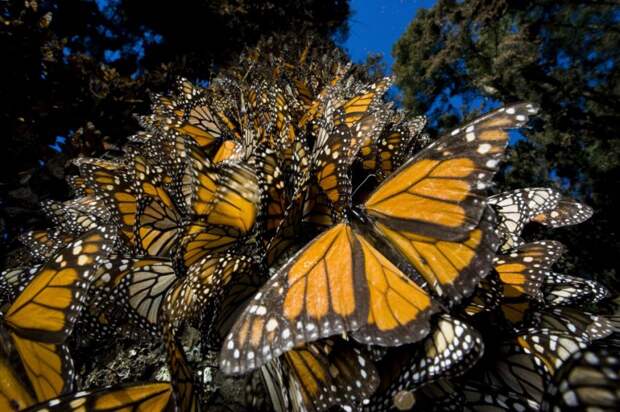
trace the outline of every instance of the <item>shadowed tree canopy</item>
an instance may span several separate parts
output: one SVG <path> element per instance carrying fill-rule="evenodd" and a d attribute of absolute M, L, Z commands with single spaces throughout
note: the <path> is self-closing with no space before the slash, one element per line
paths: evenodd
<path fill-rule="evenodd" d="M 0 232 L 2 238 L 0 253 L 10 248 L 18 229 L 41 225 L 37 202 L 47 198 L 59 199 L 65 196 L 64 173 L 67 159 L 80 155 L 100 155 L 107 150 L 115 150 L 125 138 L 136 130 L 138 124 L 131 119 L 133 113 L 146 113 L 150 102 L 148 93 L 166 90 L 175 77 L 182 75 L 196 82 L 207 81 L 218 68 L 236 60 L 242 48 L 256 43 L 260 37 L 288 31 L 312 33 L 320 40 L 346 34 L 349 6 L 347 0 L 294 0 L 259 2 L 240 0 L 153 2 L 148 3 L 122 0 L 96 1 L 28 0 L 3 2 L 0 6 L 0 46 L 3 56 L 4 77 L 1 82 L 0 134 L 3 139 L 3 149 L 0 153 Z"/>
<path fill-rule="evenodd" d="M 514 136 L 499 191 L 528 186 L 553 185 L 593 206 L 596 214 L 588 224 L 561 230 L 550 236 L 566 243 L 571 251 L 564 264 L 584 275 L 601 278 L 618 291 L 615 257 L 620 253 L 618 212 L 620 167 L 620 110 L 620 4 L 616 2 L 548 1 L 469 1 L 439 0 L 432 9 L 421 10 L 394 48 L 396 73 L 406 107 L 418 113 L 427 112 L 435 131 L 440 131 L 501 103 L 528 101 L 541 105 L 542 114 L 532 128 Z M 542 230 L 536 236 L 547 236 Z"/>

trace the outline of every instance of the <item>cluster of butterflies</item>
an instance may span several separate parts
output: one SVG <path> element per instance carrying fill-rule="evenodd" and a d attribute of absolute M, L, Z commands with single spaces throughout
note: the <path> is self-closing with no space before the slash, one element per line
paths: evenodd
<path fill-rule="evenodd" d="M 554 240 L 527 242 L 520 235 L 530 221 L 554 228 L 584 222 L 593 211 L 552 189 L 532 188 L 487 196 L 507 145 L 509 129 L 523 126 L 537 109 L 526 103 L 501 108 L 449 132 L 429 145 L 422 117 L 408 119 L 383 98 L 392 79 L 363 80 L 337 51 L 311 47 L 295 48 L 273 43 L 273 53 L 260 49 L 244 54 L 239 64 L 201 88 L 181 78 L 169 96 L 153 96 L 152 113 L 139 119 L 144 130 L 131 137 L 122 152 L 102 158 L 79 158 L 74 161 L 79 173 L 67 179 L 76 197 L 67 201 L 46 201 L 42 206 L 53 227 L 24 234 L 22 261 L 0 275 L 0 410 L 198 410 L 210 407 L 180 339 L 189 327 L 200 332 L 203 351 L 218 351 L 221 374 L 244 377 L 246 409 L 284 411 L 383 410 L 618 410 L 619 402 L 620 325 L 617 317 L 592 314 L 583 309 L 607 297 L 607 291 L 597 282 L 552 271 L 565 248 Z M 127 334 L 137 339 L 159 339 L 166 349 L 171 382 L 130 383 L 75 393 L 76 374 L 69 349 L 75 340 L 101 346 Z"/>

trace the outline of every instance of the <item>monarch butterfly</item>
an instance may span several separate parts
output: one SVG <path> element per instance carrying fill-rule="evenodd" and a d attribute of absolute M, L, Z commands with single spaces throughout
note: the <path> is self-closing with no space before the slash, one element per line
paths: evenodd
<path fill-rule="evenodd" d="M 168 310 L 162 310 L 160 315 L 161 321 L 160 323 L 169 366 L 173 390 L 175 395 L 175 403 L 178 409 L 189 412 L 198 411 L 199 397 L 194 389 L 195 381 L 194 374 L 188 363 L 183 350 L 175 335 L 174 326 L 171 316 L 177 315 Z"/>
<path fill-rule="evenodd" d="M 376 389 L 379 383 L 379 377 L 376 369 L 360 350 L 340 341 L 328 339 L 303 346 L 286 353 L 282 359 L 275 359 L 261 368 L 261 375 L 268 389 L 276 410 L 327 411 L 331 406 L 338 405 L 346 410 L 359 409 L 362 404 L 368 403 L 368 399 Z"/>
<path fill-rule="evenodd" d="M 34 405 L 24 410 L 32 412 L 38 411 L 42 412 L 81 411 L 86 410 L 94 412 L 98 411 L 127 410 L 144 412 L 149 411 L 164 411 L 168 409 L 172 395 L 172 389 L 170 383 L 136 383 L 112 386 L 92 391 L 84 391 L 60 397 L 41 404 Z"/>
<path fill-rule="evenodd" d="M 528 353 L 534 356 L 535 362 L 544 367 L 552 377 L 558 368 L 566 361 L 570 355 L 584 348 L 589 344 L 589 340 L 585 337 L 581 337 L 544 328 L 538 329 L 532 328 L 517 337 L 517 341 L 522 348 Z"/>
<path fill-rule="evenodd" d="M 232 300 L 221 302 L 221 296 L 242 278 L 240 284 L 247 279 L 245 275 L 254 271 L 250 259 L 244 257 L 227 254 L 221 255 L 208 255 L 190 268 L 185 278 L 178 279 L 167 294 L 159 315 L 159 321 L 166 346 L 173 384 L 182 410 L 196 410 L 198 403 L 198 399 L 193 389 L 194 383 L 193 373 L 186 360 L 182 349 L 176 340 L 175 329 L 181 322 L 196 320 L 196 315 L 208 314 L 207 318 L 201 322 L 209 326 L 204 345 L 209 346 L 220 331 L 215 329 L 220 311 L 227 315 L 235 311 L 229 305 L 236 301 L 234 297 L 248 292 L 244 289 L 228 296 Z M 225 320 L 218 325 L 222 327 L 226 324 Z"/>
<path fill-rule="evenodd" d="M 93 275 L 93 270 L 111 250 L 112 236 L 103 228 L 89 232 L 69 245 L 50 259 L 38 272 L 9 308 L 4 317 L 4 324 L 21 337 L 48 343 L 62 343 L 70 333 L 86 296 L 86 291 Z"/>
<path fill-rule="evenodd" d="M 14 411 L 23 410 L 35 403 L 35 401 L 29 392 L 24 386 L 6 358 L 4 356 L 0 356 L 0 409 L 4 411 Z"/>
<path fill-rule="evenodd" d="M 370 109 L 373 103 L 380 99 L 390 85 L 390 79 L 386 78 L 372 85 L 344 103 L 334 105 L 332 100 L 329 101 L 319 128 L 312 155 L 312 164 L 316 174 L 316 180 L 331 201 L 339 210 L 349 205 L 345 204 L 350 200 L 351 178 L 349 168 L 361 146 L 375 134 L 379 133 L 386 120 L 385 115 L 378 113 L 370 113 Z"/>
<path fill-rule="evenodd" d="M 66 345 L 60 344 L 44 343 L 32 340 L 22 338 L 12 332 L 10 339 L 5 342 L 16 351 L 21 361 L 21 366 L 28 380 L 37 401 L 44 401 L 72 391 L 74 386 L 74 378 L 75 374 L 73 362 L 68 349 Z"/>
<path fill-rule="evenodd" d="M 184 224 L 182 218 L 172 203 L 153 198 L 140 204 L 137 215 L 136 236 L 140 249 L 148 255 L 155 256 L 165 257 L 174 255 L 178 240 L 183 230 Z"/>
<path fill-rule="evenodd" d="M 283 221 L 277 227 L 274 234 L 269 240 L 266 246 L 266 261 L 268 265 L 278 267 L 277 263 L 291 256 L 303 243 L 303 241 L 308 239 L 308 233 L 303 230 L 302 219 L 302 210 L 297 203 L 291 203 L 285 212 Z"/>
<path fill-rule="evenodd" d="M 487 276 L 487 277 L 481 280 L 470 300 L 466 302 L 463 309 L 464 313 L 470 316 L 474 316 L 479 314 L 494 311 L 500 304 L 504 297 L 502 284 L 496 271 L 492 270 Z"/>
<path fill-rule="evenodd" d="M 207 170 L 203 172 L 195 171 L 191 205 L 192 212 L 195 216 L 203 218 L 207 223 L 234 227 L 245 233 L 251 230 L 256 218 L 259 193 L 256 177 L 248 167 L 237 164 L 225 164 L 214 170 Z"/>
<path fill-rule="evenodd" d="M 470 295 L 474 287 L 487 272 L 496 241 L 495 236 L 478 227 L 486 207 L 480 197 L 497 168 L 507 140 L 506 128 L 515 127 L 526 121 L 529 113 L 537 112 L 529 103 L 497 110 L 453 131 L 427 147 L 380 184 L 364 203 L 362 209 L 379 232 L 404 255 L 423 276 L 437 295 L 445 297 L 452 303 L 460 301 L 462 297 Z"/>
<path fill-rule="evenodd" d="M 155 125 L 164 130 L 176 130 L 188 136 L 201 148 L 207 148 L 226 134 L 227 130 L 221 126 L 216 114 L 211 106 L 211 103 L 204 89 L 199 89 L 193 86 L 190 82 L 183 78 L 179 78 L 176 83 L 177 88 L 175 97 L 156 96 L 153 100 L 152 115 L 141 118 L 141 124 L 148 129 Z"/>
<path fill-rule="evenodd" d="M 266 281 L 265 277 L 259 270 L 241 270 L 236 272 L 230 282 L 224 286 L 222 296 L 214 323 L 210 324 L 204 322 L 204 327 L 208 328 L 207 341 L 209 345 L 216 346 L 216 350 L 219 350 L 221 344 L 230 331 L 234 323 L 244 308 L 247 303 Z"/>
<path fill-rule="evenodd" d="M 558 260 L 566 249 L 561 243 L 556 241 L 545 240 L 530 243 L 523 245 L 506 255 L 501 255 L 495 258 L 494 262 L 495 268 L 503 285 L 503 295 L 507 298 L 517 298 L 526 295 L 536 300 L 542 300 L 542 294 L 541 288 L 546 275 L 550 270 L 551 266 Z"/>
<path fill-rule="evenodd" d="M 127 322 L 131 325 L 135 325 L 154 335 L 159 333 L 158 316 L 166 294 L 177 279 L 177 276 L 171 261 L 164 259 L 155 260 L 151 259 L 153 263 L 137 265 L 124 272 L 122 277 L 115 278 L 111 299 L 114 303 L 109 310 L 111 318 L 118 322 Z"/>
<path fill-rule="evenodd" d="M 88 232 L 55 255 L 45 263 L 6 311 L 3 323 L 10 332 L 11 340 L 21 359 L 27 374 L 39 400 L 45 400 L 71 390 L 73 375 L 73 364 L 64 343 L 71 332 L 86 298 L 86 292 L 95 268 L 110 251 L 113 241 L 112 237 L 103 228 Z"/>
<path fill-rule="evenodd" d="M 593 341 L 604 338 L 612 333 L 614 329 L 613 323 L 604 316 L 595 315 L 573 308 L 561 307 L 538 311 L 534 313 L 532 323 L 536 328 L 543 329 L 549 329 L 563 333 L 570 334 L 589 341 Z"/>
<path fill-rule="evenodd" d="M 222 369 L 228 373 L 240 373 L 257 367 L 295 345 L 352 330 L 355 338 L 363 342 L 380 344 L 401 343 L 417 340 L 428 332 L 428 316 L 434 311 L 428 294 L 408 278 L 365 239 L 348 225 L 340 223 L 322 234 L 304 248 L 265 285 L 248 306 L 228 337 L 222 352 Z M 291 288 L 285 289 L 290 280 Z"/>
<path fill-rule="evenodd" d="M 124 166 L 119 164 L 106 162 L 92 162 L 83 160 L 78 163 L 81 175 L 86 179 L 87 185 L 92 188 L 97 196 L 101 199 L 112 215 L 112 219 L 119 227 L 120 234 L 128 246 L 133 246 L 135 242 L 134 226 L 136 222 L 138 205 L 137 202 L 137 196 L 134 189 L 129 175 Z"/>
<path fill-rule="evenodd" d="M 161 312 L 165 314 L 166 322 L 178 323 L 184 321 L 193 320 L 197 314 L 206 314 L 208 318 L 201 321 L 211 327 L 218 316 L 221 305 L 221 298 L 229 285 L 234 285 L 238 278 L 244 278 L 244 273 L 253 271 L 253 263 L 251 259 L 241 255 L 228 254 L 208 255 L 190 267 L 186 276 L 177 280 L 170 291 L 166 296 Z"/>
<path fill-rule="evenodd" d="M 386 77 L 356 93 L 354 97 L 349 99 L 343 103 L 335 106 L 334 126 L 337 126 L 342 123 L 351 128 L 365 117 L 382 96 L 383 96 L 392 83 L 391 77 Z M 319 144 L 319 147 L 323 146 Z"/>
<path fill-rule="evenodd" d="M 545 282 L 543 286 L 543 293 L 545 302 L 551 306 L 556 306 L 579 305 L 583 303 L 595 303 L 600 301 L 609 296 L 609 292 L 603 285 L 593 280 L 580 278 L 574 276 L 549 272 L 545 278 Z"/>
<path fill-rule="evenodd" d="M 83 177 L 75 175 L 67 175 L 66 180 L 70 188 L 73 195 L 77 197 L 90 196 L 94 194 L 94 191 L 86 185 L 86 181 Z"/>
<path fill-rule="evenodd" d="M 224 140 L 218 148 L 213 157 L 212 161 L 213 165 L 227 161 L 239 161 L 242 157 L 242 145 L 234 140 Z"/>
<path fill-rule="evenodd" d="M 293 112 L 303 110 L 295 98 L 291 96 L 293 93 L 291 89 L 287 88 L 283 89 L 279 87 L 274 87 L 270 92 L 270 117 L 271 121 L 267 124 L 271 125 L 266 131 L 267 134 L 272 134 L 277 136 L 280 151 L 285 148 L 294 140 L 295 132 L 293 121 Z"/>
<path fill-rule="evenodd" d="M 572 355 L 556 373 L 546 394 L 543 403 L 544 410 L 555 411 L 581 411 L 586 410 L 615 411 L 620 408 L 620 380 L 617 372 L 620 361 L 620 340 L 617 333 L 607 338 L 596 342 L 591 346 Z"/>
<path fill-rule="evenodd" d="M 316 179 L 318 184 L 339 213 L 351 207 L 349 203 L 351 199 L 351 184 L 350 167 L 363 141 L 378 133 L 386 120 L 379 114 L 369 114 L 362 118 L 349 129 L 347 119 L 343 120 L 332 129 L 324 142 L 317 141 L 314 154 L 313 164 L 316 170 Z M 357 118 L 357 114 L 353 116 Z"/>
<path fill-rule="evenodd" d="M 340 223 L 319 236 L 303 249 L 264 286 L 233 328 L 222 351 L 222 369 L 228 373 L 241 373 L 256 367 L 296 345 L 347 331 L 363 342 L 388 346 L 417 341 L 428 332 L 428 316 L 434 311 L 430 296 L 410 280 L 361 235 L 345 223 Z M 490 227 L 490 216 L 482 217 L 486 205 L 479 199 L 480 193 L 496 169 L 507 138 L 504 128 L 514 126 L 527 119 L 527 113 L 536 111 L 529 105 L 518 105 L 505 109 L 501 109 L 451 133 L 420 153 L 379 186 L 365 202 L 361 211 L 370 218 L 374 228 L 391 244 L 398 249 L 422 275 L 435 293 L 455 301 L 472 292 L 473 287 L 487 272 L 492 261 L 495 240 Z M 445 193 L 440 192 L 437 185 L 445 185 Z"/>
<path fill-rule="evenodd" d="M 93 197 L 89 196 L 64 202 L 58 202 L 50 200 L 41 203 L 41 207 L 43 211 L 51 221 L 65 233 L 77 236 L 87 231 L 95 228 L 99 224 L 106 223 L 110 217 L 109 213 L 102 204 Z"/>
<path fill-rule="evenodd" d="M 437 319 L 432 331 L 427 338 L 418 344 L 418 351 L 415 347 L 407 346 L 394 349 L 377 365 L 381 373 L 381 386 L 370 402 L 369 410 L 387 410 L 393 403 L 398 394 L 404 391 L 415 391 L 420 387 L 440 379 L 445 379 L 461 375 L 471 368 L 483 354 L 484 346 L 481 336 L 474 328 L 459 320 L 444 313 Z"/>
<path fill-rule="evenodd" d="M 241 243 L 244 238 L 243 232 L 233 227 L 220 225 L 212 225 L 199 220 L 192 222 L 188 225 L 177 252 L 178 257 L 182 261 L 185 268 L 188 268 L 203 258 L 207 255 L 223 252 L 234 247 L 237 243 Z"/>
<path fill-rule="evenodd" d="M 204 148 L 213 144 L 223 137 L 235 133 L 221 126 L 221 122 L 217 115 L 214 111 L 206 97 L 202 97 L 194 99 L 186 104 L 186 109 L 181 121 L 175 126 L 179 131 L 188 135 L 194 140 L 199 147 Z"/>
<path fill-rule="evenodd" d="M 19 235 L 18 240 L 26 246 L 29 255 L 37 261 L 40 262 L 47 260 L 51 256 L 70 242 L 74 237 L 70 235 L 62 233 L 59 229 L 51 229 L 47 230 L 42 230 L 32 231 Z"/>
<path fill-rule="evenodd" d="M 308 223 L 321 230 L 327 229 L 335 224 L 336 222 L 332 213 L 333 206 L 326 194 L 315 184 L 312 184 L 309 188 L 307 198 L 303 205 L 303 214 L 302 221 Z"/>
<path fill-rule="evenodd" d="M 198 87 L 186 78 L 184 77 L 178 77 L 175 82 L 175 89 L 176 99 L 180 104 L 191 100 L 206 93 L 205 89 L 201 87 Z"/>
<path fill-rule="evenodd" d="M 315 123 L 317 119 L 319 119 L 324 116 L 326 102 L 333 92 L 334 87 L 341 81 L 349 70 L 352 65 L 337 66 L 334 76 L 329 82 L 325 84 L 320 92 L 316 96 L 298 122 L 297 127 L 302 130 L 309 124 Z M 368 104 L 368 97 L 372 98 L 375 96 L 368 96 L 368 93 L 364 93 L 360 96 L 356 96 L 352 100 L 348 101 L 350 108 L 350 112 L 354 109 L 361 109 L 360 105 Z"/>
<path fill-rule="evenodd" d="M 115 295 L 115 286 L 119 285 L 130 270 L 134 270 L 149 265 L 155 266 L 167 260 L 155 257 L 141 258 L 134 258 L 117 255 L 111 255 L 97 268 L 90 287 L 88 300 L 80 320 L 81 332 L 98 340 L 106 340 L 118 332 L 117 328 L 125 327 L 127 311 L 132 311 L 129 307 L 118 308 Z M 120 312 L 123 316 L 119 317 Z"/>
<path fill-rule="evenodd" d="M 569 198 L 563 197 L 558 191 L 548 188 L 527 188 L 503 193 L 489 198 L 489 203 L 495 206 L 499 215 L 498 230 L 502 239 L 502 250 L 506 250 L 520 246 L 522 241 L 519 237 L 525 225 L 532 220 L 552 227 L 558 227 L 580 223 L 588 219 L 592 214 L 592 209 Z"/>
<path fill-rule="evenodd" d="M 515 326 L 523 322 L 534 307 L 539 306 L 542 301 L 542 286 L 546 276 L 550 273 L 551 267 L 564 251 L 564 246 L 559 242 L 547 240 L 525 244 L 502 255 L 498 255 L 494 261 L 494 273 L 481 282 L 477 291 L 464 310 L 471 315 L 481 312 L 488 312 L 499 306 L 505 318 Z"/>
<path fill-rule="evenodd" d="M 254 167 L 260 194 L 260 206 L 256 220 L 261 226 L 263 232 L 262 236 L 266 239 L 271 239 L 279 225 L 283 221 L 287 202 L 285 187 L 284 175 L 278 161 L 277 153 L 273 150 L 261 144 L 257 146 L 256 152 L 249 160 Z"/>
<path fill-rule="evenodd" d="M 533 217 L 532 221 L 554 228 L 578 224 L 588 220 L 594 213 L 593 209 L 587 205 L 575 201 L 570 198 L 564 197 L 559 200 L 557 208 L 553 210 L 547 210 Z"/>
<path fill-rule="evenodd" d="M 138 204 L 135 231 L 138 251 L 153 256 L 167 257 L 173 254 L 176 247 L 176 243 L 183 230 L 184 224 L 182 217 L 173 199 L 166 188 L 164 183 L 166 179 L 165 172 L 152 167 L 146 159 L 139 155 L 132 155 L 131 160 L 136 181 L 136 200 Z"/>
<path fill-rule="evenodd" d="M 397 169 L 410 155 L 413 149 L 413 145 L 419 138 L 426 123 L 426 117 L 418 117 L 406 122 L 401 123 L 399 118 L 391 119 L 391 123 L 387 125 L 376 141 L 370 138 L 362 144 L 359 154 L 363 168 L 375 173 L 377 180 L 381 181 Z"/>

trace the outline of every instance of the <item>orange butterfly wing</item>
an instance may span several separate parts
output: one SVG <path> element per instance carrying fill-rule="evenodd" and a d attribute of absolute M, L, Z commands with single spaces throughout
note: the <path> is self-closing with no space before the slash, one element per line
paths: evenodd
<path fill-rule="evenodd" d="M 269 281 L 254 298 L 236 323 L 224 344 L 221 365 L 226 373 L 241 373 L 257 367 L 297 345 L 344 332 L 353 331 L 353 336 L 363 342 L 384 345 L 392 345 L 419 340 L 429 331 L 428 319 L 434 308 L 427 293 L 408 278 L 365 239 L 346 224 L 338 224 L 316 238 L 302 250 Z"/>
<path fill-rule="evenodd" d="M 472 292 L 473 288 L 491 267 L 492 253 L 497 240 L 491 229 L 490 217 L 483 219 L 483 214 L 486 210 L 485 191 L 498 168 L 508 139 L 507 129 L 516 127 L 527 120 L 528 114 L 536 111 L 530 104 L 521 104 L 497 110 L 453 131 L 432 144 L 406 163 L 383 182 L 369 197 L 363 205 L 363 210 L 373 221 L 379 232 L 405 255 L 409 261 L 424 277 L 438 295 L 448 297 L 450 302 L 457 302 Z"/>
<path fill-rule="evenodd" d="M 19 336 L 47 343 L 63 343 L 70 334 L 76 321 L 84 301 L 89 284 L 95 274 L 95 268 L 109 252 L 113 242 L 110 234 L 103 229 L 98 229 L 87 233 L 54 256 L 43 266 L 28 285 L 10 306 L 4 318 L 6 325 Z"/>
<path fill-rule="evenodd" d="M 53 344 L 37 342 L 32 340 L 22 338 L 14 334 L 12 336 L 14 345 L 22 361 L 22 364 L 30 382 L 38 401 L 43 401 L 57 397 L 73 390 L 73 383 L 74 377 L 73 362 L 67 348 L 64 344 Z"/>

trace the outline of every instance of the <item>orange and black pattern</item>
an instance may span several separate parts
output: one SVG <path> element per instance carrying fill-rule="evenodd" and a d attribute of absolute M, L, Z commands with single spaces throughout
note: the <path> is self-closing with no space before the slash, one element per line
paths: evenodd
<path fill-rule="evenodd" d="M 113 236 L 105 229 L 97 229 L 87 233 L 61 250 L 33 273 L 27 284 L 10 304 L 4 315 L 1 327 L 5 329 L 7 333 L 0 336 L 1 347 L 9 348 L 8 353 L 16 353 L 21 361 L 19 366 L 27 377 L 30 384 L 31 392 L 37 401 L 44 401 L 72 391 L 74 383 L 74 375 L 73 362 L 65 343 L 72 332 L 80 312 L 86 301 L 88 289 L 94 275 L 94 270 L 110 252 L 114 241 Z"/>
<path fill-rule="evenodd" d="M 261 368 L 260 373 L 276 410 L 289 410 L 326 411 L 335 406 L 353 408 L 364 403 L 376 389 L 379 383 L 378 371 L 362 349 L 349 345 L 340 339 L 326 339 L 291 350 L 280 359 L 275 359 Z"/>
<path fill-rule="evenodd" d="M 391 346 L 419 340 L 429 331 L 428 318 L 435 310 L 427 292 L 413 282 L 364 238 L 347 224 L 338 224 L 316 238 L 271 278 L 246 308 L 225 342 L 222 351 L 222 368 L 229 373 L 241 373 L 255 368 L 295 346 L 348 331 L 360 342 Z"/>
<path fill-rule="evenodd" d="M 498 233 L 502 240 L 502 250 L 506 250 L 520 246 L 523 242 L 520 236 L 526 224 L 530 222 L 535 222 L 552 227 L 559 227 L 581 223 L 592 216 L 593 210 L 587 205 L 577 202 L 570 198 L 564 196 L 556 190 L 548 188 L 526 188 L 502 193 L 489 198 L 489 203 L 495 207 L 499 215 Z"/>
<path fill-rule="evenodd" d="M 548 388 L 571 397 L 570 409 L 597 404 L 581 393 L 580 377 L 597 360 L 603 366 L 614 360 L 604 352 L 618 331 L 618 319 L 593 310 L 609 293 L 599 282 L 573 274 L 558 274 L 551 269 L 565 249 L 556 241 L 528 239 L 528 223 L 554 228 L 584 222 L 593 210 L 553 189 L 529 188 L 492 195 L 493 177 L 501 167 L 510 129 L 525 127 L 537 108 L 527 103 L 510 104 L 446 132 L 433 142 L 424 131 L 426 118 L 399 110 L 386 93 L 393 79 L 362 75 L 339 50 L 301 37 L 284 42 L 265 39 L 207 83 L 179 79 L 169 93 L 153 95 L 150 114 L 139 118 L 140 127 L 125 146 L 96 158 L 80 157 L 68 181 L 73 199 L 45 200 L 41 206 L 49 225 L 23 233 L 15 264 L 0 271 L 0 409 L 65 410 L 208 410 L 224 399 L 215 392 L 224 375 L 253 376 L 251 404 L 278 411 L 374 410 L 535 410 L 562 403 Z M 125 357 L 157 346 L 149 355 L 168 364 L 169 382 L 128 384 L 84 392 L 102 368 L 115 372 L 119 363 L 103 365 L 83 360 L 83 355 L 110 353 L 131 366 L 127 381 L 162 379 L 165 368 L 139 364 Z M 591 385 L 604 389 L 615 383 L 613 377 L 602 374 Z"/>

